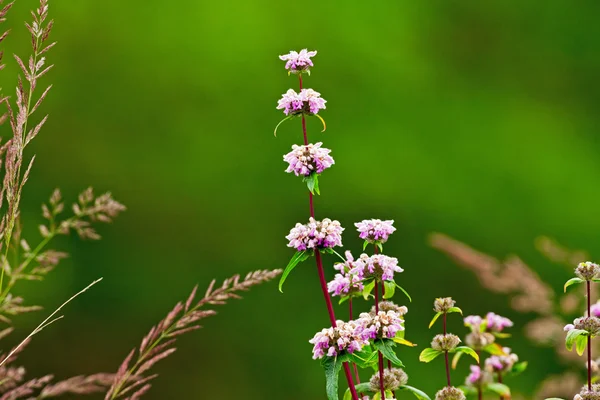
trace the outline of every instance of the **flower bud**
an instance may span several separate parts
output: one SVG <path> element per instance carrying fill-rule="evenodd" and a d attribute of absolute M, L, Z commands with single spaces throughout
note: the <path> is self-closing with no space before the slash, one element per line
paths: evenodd
<path fill-rule="evenodd" d="M 436 335 L 431 343 L 431 347 L 435 350 L 442 351 L 450 351 L 456 348 L 461 341 L 458 336 L 451 334 L 446 334 L 444 335 L 440 334 Z"/>
<path fill-rule="evenodd" d="M 596 336 L 600 333 L 600 318 L 594 317 L 582 317 L 574 320 L 573 324 L 575 329 L 584 330 L 591 334 L 591 335 Z"/>
<path fill-rule="evenodd" d="M 466 397 L 464 393 L 459 389 L 455 387 L 445 387 L 445 388 L 441 390 L 436 393 L 435 400 L 466 400 Z"/>
<path fill-rule="evenodd" d="M 402 369 L 398 368 L 394 368 L 390 369 L 385 369 L 384 372 L 383 384 L 384 390 L 389 390 L 393 391 L 397 390 L 401 386 L 405 385 L 408 381 L 408 376 Z M 380 390 L 380 379 L 379 372 L 376 372 L 371 378 L 369 382 L 370 388 L 372 391 L 377 392 Z"/>
<path fill-rule="evenodd" d="M 437 312 L 447 313 L 449 309 L 454 307 L 456 303 L 451 297 L 448 297 L 444 298 L 436 298 L 434 302 L 434 311 Z"/>
<path fill-rule="evenodd" d="M 475 350 L 481 350 L 486 346 L 495 342 L 495 337 L 491 333 L 485 332 L 472 332 L 466 336 L 465 341 L 467 345 Z"/>
<path fill-rule="evenodd" d="M 600 267 L 598 264 L 587 261 L 588 262 L 583 262 L 579 264 L 575 270 L 575 275 L 581 279 L 588 281 L 590 281 L 597 276 L 600 271 Z"/>

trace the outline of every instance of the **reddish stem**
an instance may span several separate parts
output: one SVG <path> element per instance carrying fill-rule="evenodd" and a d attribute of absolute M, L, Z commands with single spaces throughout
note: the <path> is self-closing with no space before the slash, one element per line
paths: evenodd
<path fill-rule="evenodd" d="M 379 366 L 380 387 L 381 397 L 383 399 L 385 399 L 384 378 L 384 368 L 383 357 L 382 353 L 378 350 Z M 379 310 L 379 285 L 375 281 L 375 313 L 378 314 Z"/>
<path fill-rule="evenodd" d="M 588 355 L 587 364 L 588 391 L 592 389 L 592 379 L 591 375 L 592 371 L 591 366 L 592 357 L 591 350 L 591 336 L 587 336 L 587 357 Z M 591 282 L 587 280 L 587 314 L 588 318 L 591 317 Z"/>
<path fill-rule="evenodd" d="M 499 371 L 497 375 L 498 375 L 498 383 L 502 384 L 503 382 L 502 375 L 500 371 Z M 502 395 L 500 395 L 500 399 L 503 400 L 505 397 Z"/>
<path fill-rule="evenodd" d="M 325 277 L 320 251 L 318 249 L 314 251 L 318 272 L 321 287 L 325 300 L 330 321 L 332 327 L 336 327 L 337 325 L 332 303 L 327 288 L 327 283 Z M 346 377 L 353 400 L 358 400 L 358 397 L 348 362 L 344 362 L 343 366 Z M 304 141 L 305 145 L 308 144 L 308 139 L 305 118 L 302 114 L 302 124 Z M 309 201 L 311 218 L 315 216 L 313 200 L 313 195 L 309 190 Z M 300 89 L 302 89 L 302 75 L 299 73 L 299 81 Z"/>
<path fill-rule="evenodd" d="M 481 400 L 482 400 L 482 390 L 481 385 L 479 385 L 477 386 L 478 394 L 478 399 Z M 478 356 L 478 366 L 482 365 L 481 364 L 481 356 L 480 351 L 476 351 L 476 352 Z"/>
<path fill-rule="evenodd" d="M 353 303 L 351 295 L 348 301 L 349 301 L 349 320 L 353 320 Z M 357 366 L 354 362 L 352 365 L 354 371 L 356 382 L 356 384 L 360 384 L 360 379 Z M 364 394 L 361 394 L 361 399 L 364 399 Z"/>
<path fill-rule="evenodd" d="M 445 366 L 446 370 L 447 386 L 451 388 L 451 380 L 450 375 L 449 360 L 448 351 L 445 351 Z M 445 336 L 447 333 L 447 315 L 445 312 L 443 315 L 443 332 Z"/>

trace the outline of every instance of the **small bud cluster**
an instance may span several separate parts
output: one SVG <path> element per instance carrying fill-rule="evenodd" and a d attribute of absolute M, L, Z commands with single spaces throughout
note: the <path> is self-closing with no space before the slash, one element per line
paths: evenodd
<path fill-rule="evenodd" d="M 326 218 L 320 222 L 311 217 L 308 224 L 303 225 L 298 222 L 286 237 L 289 241 L 288 246 L 294 248 L 298 251 L 303 251 L 309 249 L 318 249 L 331 248 L 342 245 L 342 240 L 341 235 L 344 229 L 338 221 Z"/>
<path fill-rule="evenodd" d="M 498 315 L 492 312 L 490 312 L 486 315 L 486 319 L 487 329 L 492 332 L 500 332 L 506 328 L 513 326 L 513 322 L 509 319 Z"/>
<path fill-rule="evenodd" d="M 314 345 L 313 350 L 313 359 L 318 359 L 325 356 L 332 357 L 337 355 L 344 351 L 350 353 L 361 350 L 364 345 L 368 344 L 368 341 L 363 340 L 361 332 L 362 328 L 354 321 L 347 322 L 341 321 L 337 321 L 337 327 L 326 328 L 316 334 L 309 342 Z"/>
<path fill-rule="evenodd" d="M 327 286 L 328 290 L 332 295 L 337 296 L 343 296 L 361 293 L 364 287 L 361 279 L 357 275 L 349 273 L 344 274 L 336 274 L 333 280 L 329 282 Z"/>
<path fill-rule="evenodd" d="M 299 114 L 313 115 L 318 114 L 319 111 L 326 108 L 325 103 L 327 101 L 322 98 L 320 93 L 315 91 L 312 89 L 303 89 L 298 93 L 292 89 L 289 89 L 278 102 L 277 109 L 282 109 L 285 115 L 290 116 L 301 115 Z"/>
<path fill-rule="evenodd" d="M 400 266 L 399 268 L 397 258 L 391 257 L 381 254 L 377 254 L 370 256 L 363 253 L 354 263 L 352 270 L 350 272 L 357 274 L 362 279 L 366 279 L 375 278 L 376 280 L 391 281 L 394 279 L 394 273 L 400 273 L 404 271 Z"/>
<path fill-rule="evenodd" d="M 578 265 L 575 270 L 575 275 L 581 279 L 589 281 L 597 277 L 600 272 L 600 265 L 589 261 L 583 262 Z"/>
<path fill-rule="evenodd" d="M 488 332 L 471 332 L 466 336 L 465 341 L 467 345 L 475 350 L 481 350 L 485 347 L 495 342 L 495 336 Z"/>
<path fill-rule="evenodd" d="M 310 67 L 314 67 L 311 57 L 315 57 L 318 51 L 308 51 L 307 49 L 303 49 L 299 52 L 291 51 L 287 54 L 279 56 L 280 60 L 286 61 L 285 69 L 292 73 L 297 73 L 308 72 Z"/>
<path fill-rule="evenodd" d="M 567 324 L 563 329 L 567 332 L 574 329 L 582 330 L 586 331 L 593 336 L 596 336 L 600 334 L 600 318 L 596 317 L 581 317 L 574 320 L 573 324 Z"/>
<path fill-rule="evenodd" d="M 359 233 L 359 237 L 372 244 L 377 243 L 382 244 L 386 242 L 391 234 L 397 230 L 393 225 L 394 221 L 392 220 L 387 220 L 383 221 L 378 219 L 371 219 L 369 220 L 364 220 L 355 224 Z"/>
<path fill-rule="evenodd" d="M 453 334 L 437 334 L 433 339 L 431 343 L 431 347 L 435 350 L 442 351 L 450 351 L 454 349 L 458 346 L 461 341 L 459 337 Z"/>
<path fill-rule="evenodd" d="M 466 400 L 466 397 L 464 393 L 459 389 L 455 387 L 446 387 L 436 393 L 435 400 Z"/>
<path fill-rule="evenodd" d="M 284 156 L 283 158 L 289 165 L 285 171 L 289 173 L 293 173 L 297 176 L 309 176 L 313 173 L 321 174 L 325 169 L 329 168 L 334 164 L 334 160 L 329 154 L 332 150 L 321 147 L 323 142 L 317 142 L 319 143 L 299 146 L 294 144 L 292 147 L 292 151 Z"/>
<path fill-rule="evenodd" d="M 385 312 L 389 311 L 393 311 L 395 312 L 401 317 L 408 313 L 408 308 L 405 306 L 399 306 L 394 303 L 390 301 L 384 301 L 379 303 L 379 311 L 383 311 Z M 376 312 L 375 310 L 375 306 L 372 306 L 371 311 L 370 309 L 370 314 L 374 316 Z"/>
<path fill-rule="evenodd" d="M 402 386 L 407 384 L 408 380 L 408 376 L 405 371 L 399 368 L 393 368 L 389 369 L 385 369 L 383 376 L 383 386 L 384 390 L 396 391 Z M 369 386 L 372 391 L 377 392 L 380 390 L 380 377 L 377 371 L 370 379 Z"/>
<path fill-rule="evenodd" d="M 434 311 L 436 312 L 447 313 L 451 308 L 455 307 L 456 302 L 450 297 L 445 297 L 447 298 L 439 298 L 435 299 L 434 304 Z"/>
<path fill-rule="evenodd" d="M 506 355 L 494 355 L 489 357 L 485 362 L 485 366 L 487 371 L 494 372 L 499 372 L 503 373 L 511 370 L 515 363 L 518 362 L 518 357 L 516 354 L 512 353 L 510 348 L 504 347 L 503 350 Z"/>
<path fill-rule="evenodd" d="M 399 313 L 390 310 L 388 311 L 381 311 L 376 315 L 372 315 L 369 313 L 361 313 L 358 322 L 362 329 L 361 335 L 364 340 L 375 339 L 390 339 L 395 337 L 398 331 L 403 331 L 404 329 L 403 325 L 404 321 Z"/>
<path fill-rule="evenodd" d="M 591 390 L 586 386 L 583 387 L 580 392 L 574 396 L 574 400 L 600 400 L 600 384 L 593 384 Z"/>

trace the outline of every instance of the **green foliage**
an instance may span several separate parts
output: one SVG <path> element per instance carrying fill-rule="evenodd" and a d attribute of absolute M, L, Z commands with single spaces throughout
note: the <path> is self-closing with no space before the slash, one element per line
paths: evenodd
<path fill-rule="evenodd" d="M 308 190 L 314 195 L 315 194 L 320 195 L 319 185 L 318 180 L 318 174 L 313 172 L 308 176 L 303 178 L 303 181 L 307 183 Z"/>
<path fill-rule="evenodd" d="M 486 391 L 494 393 L 503 396 L 510 396 L 510 391 L 509 387 L 503 384 L 494 382 L 486 385 L 485 390 Z"/>
<path fill-rule="evenodd" d="M 586 281 L 582 279 L 577 277 L 575 277 L 570 279 L 564 284 L 564 292 L 566 292 L 568 287 L 573 285 L 576 284 L 584 283 Z"/>
<path fill-rule="evenodd" d="M 374 347 L 382 353 L 385 358 L 389 360 L 395 365 L 399 367 L 404 367 L 404 365 L 400 359 L 397 356 L 393 348 L 396 345 L 394 341 L 390 339 L 379 339 L 374 341 Z"/>
<path fill-rule="evenodd" d="M 450 353 L 455 353 L 459 354 L 461 353 L 466 354 L 470 356 L 478 363 L 479 363 L 479 356 L 472 348 L 465 346 L 459 346 L 449 352 Z"/>
<path fill-rule="evenodd" d="M 579 337 L 583 337 L 585 339 L 589 334 L 587 331 L 583 330 L 575 329 L 571 329 L 567 334 L 565 341 L 566 346 L 567 350 L 572 351 L 574 343 L 575 344 L 579 342 L 577 341 Z M 577 344 L 577 348 L 581 345 Z M 577 350 L 578 352 L 579 354 L 579 350 Z"/>
<path fill-rule="evenodd" d="M 370 294 L 373 290 L 375 286 L 376 282 L 375 280 L 371 280 L 369 283 L 365 284 L 364 283 L 362 294 L 365 300 L 368 300 L 370 296 Z"/>
<path fill-rule="evenodd" d="M 411 386 L 405 385 L 401 385 L 403 386 L 400 386 L 399 390 L 406 390 L 410 392 L 419 400 L 431 400 L 429 396 L 424 392 L 418 389 Z"/>
<path fill-rule="evenodd" d="M 312 251 L 304 250 L 306 251 L 300 251 L 295 253 L 286 267 L 280 279 L 279 284 L 279 291 L 283 293 L 282 289 L 283 285 L 291 271 L 300 263 L 306 260 L 312 255 Z"/>
<path fill-rule="evenodd" d="M 325 373 L 326 381 L 326 391 L 328 400 L 338 400 L 338 383 L 339 373 L 341 370 L 343 362 L 347 361 L 347 357 L 345 355 L 334 357 L 323 357 L 321 364 L 324 369 Z"/>
<path fill-rule="evenodd" d="M 444 352 L 439 350 L 436 350 L 432 348 L 426 348 L 420 353 L 419 360 L 422 362 L 429 363 L 440 355 L 444 354 Z"/>
<path fill-rule="evenodd" d="M 394 281 L 384 281 L 384 284 L 385 292 L 383 296 L 384 299 L 389 299 L 393 297 L 395 293 L 396 285 Z"/>

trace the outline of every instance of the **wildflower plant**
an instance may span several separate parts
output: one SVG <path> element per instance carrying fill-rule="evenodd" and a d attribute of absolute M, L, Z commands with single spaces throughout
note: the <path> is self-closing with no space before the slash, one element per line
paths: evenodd
<path fill-rule="evenodd" d="M 319 114 L 325 107 L 325 102 L 318 92 L 303 87 L 303 75 L 308 73 L 314 65 L 312 59 L 318 52 L 305 50 L 280 56 L 289 74 L 298 75 L 300 93 L 290 89 L 280 99 L 277 106 L 287 116 L 276 126 L 292 118 L 301 118 L 304 144 L 291 146 L 293 151 L 283 156 L 288 166 L 286 171 L 302 178 L 307 183 L 310 215 L 307 223 L 297 223 L 286 237 L 289 247 L 296 251 L 281 276 L 279 287 L 280 291 L 289 275 L 300 263 L 314 256 L 322 292 L 331 324 L 315 334 L 309 341 L 313 346 L 313 358 L 321 360 L 326 379 L 326 392 L 329 400 L 338 400 L 338 374 L 343 368 L 348 386 L 343 400 L 366 399 L 365 394 L 372 395 L 373 400 L 393 399 L 397 390 L 408 390 L 420 399 L 430 399 L 425 393 L 406 384 L 409 376 L 400 368 L 404 367 L 395 350 L 396 345 L 416 346 L 405 338 L 405 315 L 409 309 L 384 300 L 392 299 L 398 287 L 410 299 L 408 293 L 395 282 L 395 276 L 403 271 L 396 258 L 381 254 L 383 245 L 394 231 L 393 221 L 367 220 L 355 224 L 361 238 L 365 240 L 363 252 L 369 244 L 374 244 L 372 256 L 364 253 L 355 259 L 350 251 L 345 251 L 345 258 L 335 250 L 342 245 L 342 234 L 344 230 L 338 221 L 327 218 L 319 219 L 315 218 L 314 196 L 320 194 L 318 177 L 334 164 L 330 149 L 324 148 L 322 141 L 315 144 L 309 143 L 305 117 L 316 116 L 325 124 Z M 338 271 L 330 282 L 326 282 L 322 254 L 331 254 L 341 259 L 332 268 Z M 349 302 L 349 320 L 336 319 L 330 295 L 340 297 L 339 303 Z M 370 312 L 361 313 L 355 318 L 353 311 L 353 299 L 362 298 L 366 301 L 374 300 Z M 377 372 L 366 382 L 360 383 L 359 369 L 373 369 Z"/>
<path fill-rule="evenodd" d="M 445 388 L 437 392 L 435 400 L 464 399 L 465 397 L 461 390 L 452 386 L 450 373 L 449 354 L 454 353 L 458 356 L 454 359 L 458 361 L 460 355 L 465 354 L 469 355 L 479 362 L 479 356 L 472 348 L 465 346 L 458 346 L 461 342 L 460 338 L 453 334 L 447 332 L 447 315 L 453 313 L 460 313 L 462 316 L 462 310 L 455 305 L 455 301 L 449 297 L 444 298 L 437 298 L 434 302 L 434 310 L 436 313 L 428 326 L 431 328 L 440 317 L 442 317 L 443 327 L 443 334 L 439 334 L 434 337 L 431 343 L 431 347 L 424 349 L 418 358 L 422 362 L 429 363 L 439 356 L 443 354 L 445 359 L 446 380 L 447 384 Z"/>

